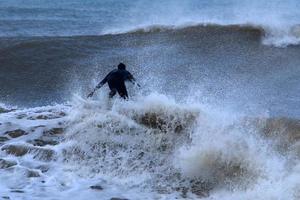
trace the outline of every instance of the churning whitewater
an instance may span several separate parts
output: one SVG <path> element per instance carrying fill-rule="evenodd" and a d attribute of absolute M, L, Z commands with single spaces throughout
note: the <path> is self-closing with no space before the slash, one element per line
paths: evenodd
<path fill-rule="evenodd" d="M 92 199 L 96 198 L 105 199 L 115 198 L 130 199 L 241 199 L 299 199 L 299 186 L 299 121 L 286 118 L 279 118 L 235 116 L 217 112 L 199 104 L 185 103 L 177 103 L 170 97 L 154 93 L 147 96 L 127 101 L 117 99 L 110 101 L 103 95 L 99 97 L 101 101 L 86 100 L 76 95 L 70 104 L 40 107 L 29 109 L 2 109 L 1 120 L 1 152 L 0 169 L 1 185 L 0 191 L 2 198 L 23 199 Z"/>

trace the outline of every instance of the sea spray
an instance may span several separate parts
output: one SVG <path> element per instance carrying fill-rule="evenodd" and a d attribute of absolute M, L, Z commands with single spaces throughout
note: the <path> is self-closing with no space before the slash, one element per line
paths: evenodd
<path fill-rule="evenodd" d="M 264 143 L 255 136 L 248 132 L 246 133 L 235 127 L 230 124 L 225 126 L 209 127 L 209 123 L 202 126 L 200 122 L 193 134 L 191 145 L 184 146 L 177 151 L 179 151 L 175 160 L 178 166 L 184 175 L 192 179 L 198 179 L 206 182 L 212 186 L 210 187 L 224 187 L 229 189 L 238 188 L 245 188 L 256 182 L 258 177 L 263 176 L 264 172 L 263 171 L 264 162 L 256 157 L 257 155 L 266 153 L 266 148 Z"/>
<path fill-rule="evenodd" d="M 98 198 L 100 194 L 108 199 L 116 196 L 132 199 L 172 199 L 176 198 L 239 199 L 253 198 L 258 199 L 296 199 L 299 195 L 298 187 L 299 183 L 299 171 L 298 158 L 292 153 L 293 149 L 288 149 L 285 154 L 275 148 L 272 137 L 266 137 L 264 130 L 276 133 L 275 124 L 282 126 L 282 121 L 277 122 L 273 120 L 270 126 L 261 119 L 256 119 L 232 116 L 214 111 L 210 113 L 207 107 L 204 111 L 199 104 L 191 104 L 177 103 L 174 99 L 160 94 L 154 93 L 147 96 L 125 101 L 117 98 L 110 100 L 105 96 L 100 95 L 98 100 L 87 100 L 78 96 L 69 104 L 16 110 L 8 113 L 1 114 L 1 136 L 9 139 L 1 143 L 1 167 L 0 176 L 2 181 L 0 189 L 2 194 L 17 198 L 24 198 L 29 195 L 31 199 L 37 199 L 42 196 L 46 199 L 56 198 L 61 199 L 73 197 L 77 199 Z M 294 131 L 291 121 L 283 131 Z M 27 133 L 20 135 L 21 131 L 13 133 L 16 129 L 22 130 Z M 101 188 L 101 193 L 91 188 Z M 79 190 L 81 195 L 75 195 Z M 18 156 L 17 151 L 23 153 Z"/>
<path fill-rule="evenodd" d="M 81 116 L 77 117 L 74 126 L 68 130 L 69 137 L 81 142 L 76 144 L 73 150 L 81 152 L 81 156 L 87 155 L 92 159 L 79 159 L 84 162 L 90 161 L 96 163 L 87 166 L 98 169 L 100 164 L 102 173 L 112 173 L 116 176 L 132 174 L 137 174 L 142 172 L 157 171 L 160 173 L 158 169 L 168 168 L 167 164 L 170 159 L 170 152 L 185 140 L 189 138 L 189 131 L 194 120 L 199 115 L 199 111 L 192 109 L 182 107 L 166 97 L 159 95 L 151 95 L 136 101 L 119 102 L 114 105 L 111 110 L 96 110 L 95 108 L 86 112 L 80 108 L 81 112 Z"/>

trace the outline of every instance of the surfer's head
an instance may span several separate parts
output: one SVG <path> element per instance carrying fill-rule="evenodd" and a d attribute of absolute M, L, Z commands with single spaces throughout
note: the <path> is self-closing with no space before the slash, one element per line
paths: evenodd
<path fill-rule="evenodd" d="M 118 69 L 125 70 L 126 69 L 126 65 L 122 63 L 119 63 L 118 68 Z"/>

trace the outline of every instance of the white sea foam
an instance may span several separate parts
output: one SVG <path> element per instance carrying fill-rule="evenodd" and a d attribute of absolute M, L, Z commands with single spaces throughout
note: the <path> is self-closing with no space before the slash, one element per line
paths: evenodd
<path fill-rule="evenodd" d="M 298 158 L 288 148 L 284 153 L 273 147 L 273 138 L 265 138 L 259 128 L 263 123 L 259 125 L 232 115 L 224 114 L 201 109 L 201 105 L 193 104 L 180 104 L 171 98 L 160 94 L 153 94 L 129 101 L 118 99 L 110 101 L 104 96 L 99 96 L 100 100 L 87 100 L 77 96 L 70 105 L 59 105 L 12 111 L 0 115 L 1 127 L 1 137 L 7 131 L 22 129 L 29 134 L 10 139 L 1 146 L 0 158 L 18 163 L 0 171 L 1 184 L 0 191 L 2 196 L 9 196 L 14 199 L 90 199 L 118 197 L 132 199 L 171 199 L 187 197 L 191 199 L 202 197 L 210 199 L 299 199 L 299 167 Z M 32 148 L 22 156 L 15 156 L 6 149 L 11 145 Z M 32 146 L 35 139 L 59 141 L 56 145 Z M 43 153 L 48 153 L 44 150 L 56 152 L 50 160 L 44 160 Z M 104 190 L 98 191 L 89 188 L 93 185 L 100 185 Z M 37 172 L 39 177 L 28 177 L 33 171 Z M 59 132 L 62 127 L 64 132 Z"/>

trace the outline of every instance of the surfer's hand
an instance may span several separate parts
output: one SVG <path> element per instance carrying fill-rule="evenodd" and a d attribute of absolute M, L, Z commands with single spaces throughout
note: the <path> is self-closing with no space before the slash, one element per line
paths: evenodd
<path fill-rule="evenodd" d="M 93 96 L 94 92 L 90 92 L 92 93 L 88 94 L 87 98 L 89 98 Z"/>

